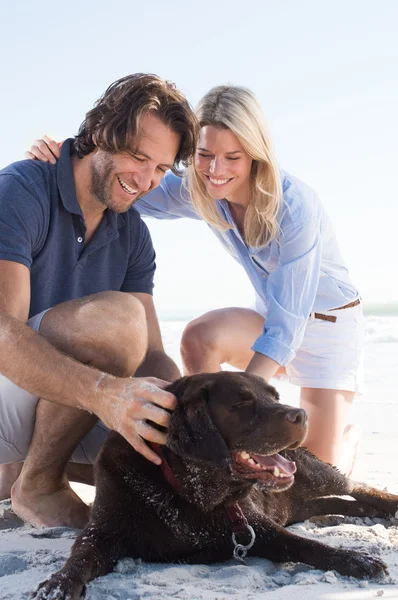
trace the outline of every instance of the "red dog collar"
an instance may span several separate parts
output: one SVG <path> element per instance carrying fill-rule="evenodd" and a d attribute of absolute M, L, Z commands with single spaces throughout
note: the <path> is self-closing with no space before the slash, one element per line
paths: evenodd
<path fill-rule="evenodd" d="M 228 506 L 225 509 L 232 524 L 232 539 L 234 546 L 233 557 L 246 565 L 244 558 L 247 556 L 247 551 L 254 545 L 255 539 L 255 533 L 253 529 L 249 524 L 239 504 L 235 503 Z M 148 443 L 156 453 L 161 458 L 162 462 L 160 468 L 165 479 L 174 490 L 178 492 L 181 490 L 181 485 L 174 474 L 163 453 L 162 446 L 153 442 Z M 246 533 L 247 531 L 250 535 L 250 540 L 247 545 L 239 544 L 236 539 L 236 535 Z"/>

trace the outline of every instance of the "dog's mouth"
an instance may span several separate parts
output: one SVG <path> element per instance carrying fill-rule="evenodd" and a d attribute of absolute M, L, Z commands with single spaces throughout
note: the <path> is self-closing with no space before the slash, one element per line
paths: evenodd
<path fill-rule="evenodd" d="M 289 487 L 293 483 L 296 470 L 296 466 L 295 462 L 289 460 L 278 454 L 269 455 L 267 456 L 248 452 L 243 450 L 233 452 L 232 457 L 231 466 L 235 475 L 242 479 L 247 479 L 256 480 L 266 485 Z"/>

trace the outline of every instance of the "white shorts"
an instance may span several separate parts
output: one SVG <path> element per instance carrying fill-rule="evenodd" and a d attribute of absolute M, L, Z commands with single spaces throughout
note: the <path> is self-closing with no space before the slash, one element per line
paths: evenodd
<path fill-rule="evenodd" d="M 328 321 L 315 318 L 313 312 L 308 320 L 302 343 L 292 361 L 285 365 L 286 374 L 278 377 L 300 387 L 330 389 L 355 392 L 361 394 L 364 389 L 363 366 L 364 338 L 364 320 L 361 303 L 359 305 L 345 309 L 328 311 L 324 314 L 337 317 L 335 322 Z"/>

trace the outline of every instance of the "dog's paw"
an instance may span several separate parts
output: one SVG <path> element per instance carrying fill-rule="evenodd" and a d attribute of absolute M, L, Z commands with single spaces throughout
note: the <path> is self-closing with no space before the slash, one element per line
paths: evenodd
<path fill-rule="evenodd" d="M 56 573 L 48 580 L 41 583 L 36 591 L 31 596 L 32 600 L 79 600 L 81 597 L 84 590 L 84 585 L 75 581 L 65 573 Z"/>
<path fill-rule="evenodd" d="M 376 578 L 384 575 L 388 575 L 387 565 L 381 560 L 365 552 L 352 552 L 349 557 L 347 557 L 343 574 L 352 576 L 357 578 L 364 579 Z"/>

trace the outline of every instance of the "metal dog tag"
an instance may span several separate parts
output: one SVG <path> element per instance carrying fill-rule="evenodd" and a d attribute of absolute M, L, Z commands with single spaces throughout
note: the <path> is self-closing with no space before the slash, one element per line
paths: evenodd
<path fill-rule="evenodd" d="M 245 547 L 239 544 L 234 547 L 233 554 L 233 558 L 247 566 L 247 562 L 245 560 L 246 554 L 247 556 L 247 551 Z"/>
<path fill-rule="evenodd" d="M 248 524 L 246 524 L 245 527 L 250 534 L 250 540 L 247 545 L 239 544 L 236 539 L 236 535 L 234 531 L 232 534 L 232 539 L 234 546 L 233 554 L 233 558 L 241 562 L 247 566 L 245 559 L 247 555 L 247 552 L 254 544 L 256 537 L 255 533 L 252 527 Z"/>

